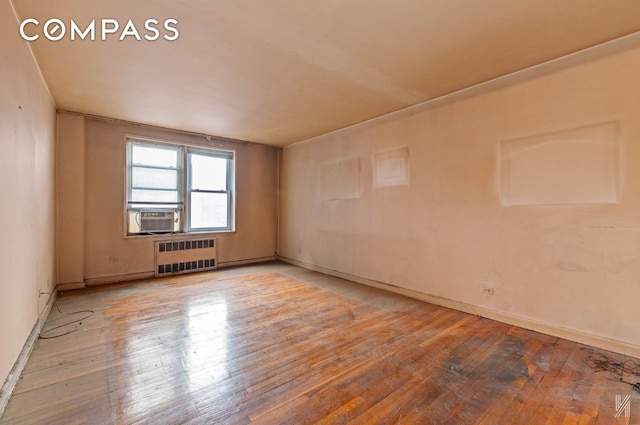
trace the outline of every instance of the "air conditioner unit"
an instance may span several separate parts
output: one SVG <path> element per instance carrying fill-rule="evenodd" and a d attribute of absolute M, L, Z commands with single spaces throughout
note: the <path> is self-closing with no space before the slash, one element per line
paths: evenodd
<path fill-rule="evenodd" d="M 140 211 L 140 230 L 142 233 L 171 232 L 175 231 L 175 224 L 178 219 L 175 211 Z"/>

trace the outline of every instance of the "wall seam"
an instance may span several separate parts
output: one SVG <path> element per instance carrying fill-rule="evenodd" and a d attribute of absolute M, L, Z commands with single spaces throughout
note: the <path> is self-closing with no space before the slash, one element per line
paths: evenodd
<path fill-rule="evenodd" d="M 24 40 L 28 47 L 31 56 L 34 62 L 39 75 L 45 87 L 51 101 L 55 108 L 57 106 L 55 100 L 45 78 L 43 74 L 40 66 L 31 46 L 30 42 Z M 19 26 L 21 21 L 18 15 L 12 0 L 8 0 L 14 16 Z"/>

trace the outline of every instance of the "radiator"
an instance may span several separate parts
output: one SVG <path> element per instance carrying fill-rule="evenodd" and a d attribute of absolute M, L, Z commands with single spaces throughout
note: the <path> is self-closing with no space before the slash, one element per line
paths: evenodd
<path fill-rule="evenodd" d="M 217 269 L 217 247 L 215 238 L 207 238 L 205 239 L 196 239 L 173 241 L 157 241 L 154 243 L 155 247 L 155 277 Z"/>

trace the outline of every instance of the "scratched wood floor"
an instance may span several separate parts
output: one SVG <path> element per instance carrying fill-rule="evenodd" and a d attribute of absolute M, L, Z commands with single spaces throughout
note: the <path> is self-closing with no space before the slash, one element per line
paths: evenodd
<path fill-rule="evenodd" d="M 45 327 L 47 339 L 39 339 L 2 418 L 0 424 L 470 424 L 618 424 L 640 423 L 640 398 L 627 385 L 613 380 L 606 372 L 593 372 L 586 360 L 595 351 L 589 347 L 367 287 L 281 263 L 221 270 L 211 273 L 111 285 L 61 293 Z M 618 417 L 614 397 L 631 393 L 631 418 Z M 621 362 L 627 357 L 595 350 Z"/>

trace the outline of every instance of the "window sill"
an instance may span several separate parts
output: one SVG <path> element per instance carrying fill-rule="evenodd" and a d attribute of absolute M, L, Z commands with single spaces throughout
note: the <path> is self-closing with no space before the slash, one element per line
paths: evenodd
<path fill-rule="evenodd" d="M 187 232 L 166 233 L 162 234 L 128 234 L 124 236 L 124 239 L 154 238 L 157 239 L 177 239 L 175 240 L 183 239 L 187 239 L 191 237 L 214 236 L 222 234 L 226 234 L 235 233 L 237 230 L 221 230 L 217 231 L 209 231 Z"/>

